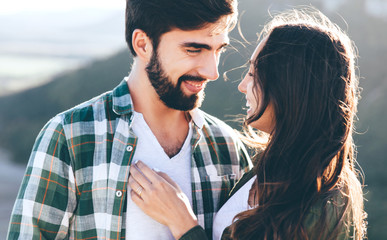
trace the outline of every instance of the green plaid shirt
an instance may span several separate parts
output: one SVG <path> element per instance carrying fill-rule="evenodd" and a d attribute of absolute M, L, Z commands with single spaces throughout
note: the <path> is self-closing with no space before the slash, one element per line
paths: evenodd
<path fill-rule="evenodd" d="M 13 211 L 7 239 L 125 239 L 126 216 L 127 186 L 130 165 L 136 148 L 137 138 L 131 129 L 131 118 L 133 111 L 132 102 L 125 79 L 115 89 L 56 116 L 47 123 L 37 137 Z M 237 179 L 252 166 L 244 147 L 238 139 L 232 129 L 217 119 L 198 110 L 203 120 L 202 127 L 195 124 L 191 141 L 192 147 L 192 187 L 193 209 L 197 216 L 200 225 L 205 229 L 208 236 L 212 234 L 213 215 L 220 208 Z"/>

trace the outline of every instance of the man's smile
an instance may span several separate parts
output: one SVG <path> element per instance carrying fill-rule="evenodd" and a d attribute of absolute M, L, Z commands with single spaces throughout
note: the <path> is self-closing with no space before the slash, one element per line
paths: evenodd
<path fill-rule="evenodd" d="M 196 94 L 197 93 L 204 89 L 207 81 L 190 81 L 186 80 L 184 81 L 183 82 L 185 87 L 191 92 Z"/>

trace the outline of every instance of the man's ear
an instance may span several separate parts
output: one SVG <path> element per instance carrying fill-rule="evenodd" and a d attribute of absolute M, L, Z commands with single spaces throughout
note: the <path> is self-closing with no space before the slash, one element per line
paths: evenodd
<path fill-rule="evenodd" d="M 153 48 L 152 43 L 150 39 L 144 31 L 139 29 L 135 29 L 133 32 L 132 37 L 132 45 L 134 50 L 139 58 L 147 62 L 149 61 L 152 55 Z"/>

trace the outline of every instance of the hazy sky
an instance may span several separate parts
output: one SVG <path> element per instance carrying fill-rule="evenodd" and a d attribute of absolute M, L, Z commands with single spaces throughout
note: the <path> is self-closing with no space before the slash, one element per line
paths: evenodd
<path fill-rule="evenodd" d="M 100 58 L 112 54 L 125 47 L 124 34 L 124 28 L 125 0 L 4 0 L 0 0 L 0 95 L 20 90 L 46 82 L 53 76 L 61 72 L 73 69 L 96 58 Z"/>
<path fill-rule="evenodd" d="M 0 0 L 0 6 L 1 4 L 0 13 L 2 15 L 6 15 L 15 13 L 26 12 L 34 12 L 49 11 L 56 10 L 54 11 L 62 10 L 64 11 L 77 9 L 81 8 L 85 8 L 118 9 L 123 9 L 125 6 L 125 0 L 65 0 L 67 1 L 59 0 Z"/>

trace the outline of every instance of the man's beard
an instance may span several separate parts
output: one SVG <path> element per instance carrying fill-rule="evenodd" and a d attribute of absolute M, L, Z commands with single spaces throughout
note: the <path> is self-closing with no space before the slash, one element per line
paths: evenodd
<path fill-rule="evenodd" d="M 184 75 L 179 78 L 175 87 L 168 75 L 164 71 L 158 58 L 158 55 L 156 51 L 154 51 L 151 58 L 149 63 L 146 68 L 147 75 L 152 85 L 159 96 L 160 99 L 167 107 L 178 110 L 185 111 L 191 110 L 197 107 L 200 107 L 204 98 L 204 91 L 200 91 L 199 93 L 189 96 L 185 95 L 181 88 L 182 82 L 186 80 L 193 81 L 205 81 L 205 79 L 201 77 L 188 75 Z"/>

